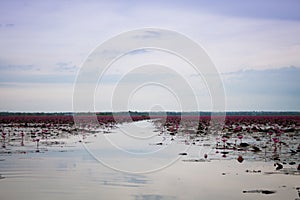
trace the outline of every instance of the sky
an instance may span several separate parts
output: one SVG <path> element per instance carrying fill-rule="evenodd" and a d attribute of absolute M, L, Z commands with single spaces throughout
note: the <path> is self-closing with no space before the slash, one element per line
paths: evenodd
<path fill-rule="evenodd" d="M 54 1 L 29 1 L 0 0 L 0 111 L 24 111 L 33 112 L 37 111 L 50 112 L 73 110 L 73 99 L 74 83 L 81 68 L 94 50 L 104 42 L 121 33 L 147 27 L 172 30 L 184 35 L 196 42 L 203 48 L 217 69 L 224 85 L 226 110 L 267 111 L 300 111 L 300 1 L 295 0 L 277 1 L 261 1 L 257 0 L 244 2 L 235 0 L 224 1 L 134 1 L 82 1 L 78 0 Z M 117 106 L 113 109 L 148 110 L 210 110 L 212 106 L 209 88 L 205 87 L 205 80 L 194 74 L 192 70 L 184 70 L 190 67 L 177 58 L 164 52 L 145 51 L 133 52 L 112 65 L 95 90 L 95 103 L 94 108 L 98 111 L 107 111 L 112 109 L 110 103 Z M 132 88 L 130 99 L 124 99 L 116 94 L 117 99 L 113 99 L 116 84 L 120 91 L 125 91 L 124 87 Z M 131 60 L 147 61 L 148 68 L 142 67 L 133 70 Z M 155 84 L 142 86 L 150 76 Z M 190 93 L 180 86 L 192 84 Z M 192 106 L 191 99 L 196 99 L 197 107 Z M 112 53 L 117 53 L 120 47 L 116 46 Z M 191 73 L 180 73 L 180 69 Z M 184 84 L 177 84 L 180 80 Z M 124 107 L 117 107 L 124 103 Z"/>

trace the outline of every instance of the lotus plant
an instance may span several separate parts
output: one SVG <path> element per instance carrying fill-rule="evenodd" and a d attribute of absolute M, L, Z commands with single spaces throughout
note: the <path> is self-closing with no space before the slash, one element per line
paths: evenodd
<path fill-rule="evenodd" d="M 21 146 L 24 146 L 24 132 L 23 131 L 20 133 L 21 137 Z"/>
<path fill-rule="evenodd" d="M 278 150 L 277 149 L 277 145 L 275 145 L 279 142 L 279 138 L 275 138 L 277 137 L 271 139 L 273 140 L 275 146 L 274 151 Z"/>
<path fill-rule="evenodd" d="M 6 141 L 6 133 L 2 132 L 2 138 L 3 142 L 2 147 L 5 148 L 6 148 L 5 139 Z"/>
<path fill-rule="evenodd" d="M 240 139 L 240 145 L 242 142 L 243 135 L 239 134 L 238 137 L 239 141 Z"/>
<path fill-rule="evenodd" d="M 270 137 L 270 143 L 272 141 L 272 137 L 273 133 L 272 131 L 269 131 L 268 134 Z"/>
<path fill-rule="evenodd" d="M 37 138 L 34 140 L 36 143 L 36 148 L 37 148 L 36 152 L 39 152 L 39 144 L 40 140 L 41 139 Z"/>
<path fill-rule="evenodd" d="M 222 140 L 224 146 L 223 147 L 225 150 L 226 146 L 226 141 L 229 140 L 225 137 L 223 137 Z"/>

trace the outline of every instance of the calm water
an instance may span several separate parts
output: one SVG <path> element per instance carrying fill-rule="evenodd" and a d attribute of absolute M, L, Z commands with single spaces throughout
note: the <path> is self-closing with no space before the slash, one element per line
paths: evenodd
<path fill-rule="evenodd" d="M 25 200 L 40 199 L 119 199 L 149 200 L 166 199 L 232 199 L 295 199 L 299 196 L 296 187 L 300 187 L 299 173 L 290 174 L 276 173 L 273 162 L 253 161 L 246 161 L 239 163 L 233 159 L 222 159 L 214 158 L 209 161 L 200 160 L 200 162 L 184 162 L 184 160 L 197 159 L 201 158 L 204 153 L 211 154 L 209 148 L 196 146 L 191 147 L 177 142 L 172 142 L 172 137 L 163 135 L 159 136 L 151 120 L 120 125 L 110 133 L 87 136 L 83 139 L 77 136 L 66 139 L 67 143 L 63 145 L 49 146 L 46 151 L 27 153 L 0 154 L 0 199 L 7 200 L 21 199 Z M 258 190 L 266 190 L 275 191 L 275 194 L 263 194 Z M 178 157 L 179 152 L 188 152 L 187 156 Z M 252 193 L 243 193 L 243 191 L 252 191 Z M 258 170 L 262 171 L 257 173 L 252 172 Z"/>

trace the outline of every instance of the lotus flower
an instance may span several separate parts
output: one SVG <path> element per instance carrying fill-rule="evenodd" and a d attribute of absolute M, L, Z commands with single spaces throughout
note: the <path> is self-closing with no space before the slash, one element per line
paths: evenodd
<path fill-rule="evenodd" d="M 238 162 L 242 163 L 244 160 L 244 159 L 240 154 L 237 159 Z"/>
<path fill-rule="evenodd" d="M 241 144 L 242 142 L 243 135 L 238 135 L 238 138 L 240 141 Z"/>
<path fill-rule="evenodd" d="M 275 144 L 279 142 L 279 139 L 277 138 L 272 138 L 272 139 Z"/>

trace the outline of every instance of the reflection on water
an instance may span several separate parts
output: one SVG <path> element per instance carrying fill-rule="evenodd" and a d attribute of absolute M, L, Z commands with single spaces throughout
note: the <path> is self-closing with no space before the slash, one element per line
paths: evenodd
<path fill-rule="evenodd" d="M 209 162 L 183 162 L 183 160 L 191 158 L 199 158 L 199 150 L 203 156 L 206 150 L 194 146 L 187 151 L 188 155 L 179 157 L 179 160 L 168 167 L 151 173 L 126 173 L 104 166 L 88 153 L 79 141 L 79 137 L 69 137 L 64 145 L 49 146 L 47 151 L 22 153 L 0 154 L 0 199 L 6 200 L 25 199 L 23 200 L 44 199 L 108 199 L 158 200 L 183 199 L 294 199 L 298 196 L 296 188 L 299 187 L 299 173 L 293 169 L 295 173 L 276 173 L 274 162 L 252 161 L 246 160 L 242 163 L 232 160 L 221 160 L 213 159 Z M 119 129 L 135 131 L 140 130 L 130 124 L 122 124 L 111 133 L 104 136 L 87 136 L 84 140 L 85 144 L 94 154 L 98 158 L 121 169 L 134 170 L 156 167 L 167 163 L 174 158 L 178 159 L 178 153 L 185 150 L 185 146 L 179 143 L 172 142 L 171 138 L 159 136 L 150 137 L 146 140 L 141 140 L 138 144 L 133 136 L 129 138 Z M 148 123 L 147 129 L 154 134 L 155 130 L 151 121 L 133 123 Z M 276 192 L 271 194 L 244 192 L 242 191 L 268 191 L 268 190 Z M 152 145 L 162 140 L 170 145 Z M 107 138 L 120 148 L 107 143 Z M 125 153 L 119 149 L 126 149 Z"/>
<path fill-rule="evenodd" d="M 171 200 L 176 199 L 175 197 L 171 196 L 167 196 L 157 195 L 152 194 L 148 195 L 136 195 L 132 196 L 135 197 L 132 199 L 139 200 Z"/>
<path fill-rule="evenodd" d="M 177 152 L 185 151 L 190 147 L 183 145 L 179 145 L 175 142 L 172 142 L 170 136 L 158 136 L 155 128 L 151 121 L 138 121 L 140 122 L 122 124 L 120 127 L 109 134 L 102 134 L 95 137 L 91 135 L 86 137 L 85 140 L 84 146 L 89 154 L 100 163 L 112 169 L 123 172 L 138 173 L 148 173 L 160 170 L 171 165 L 180 158 Z M 146 135 L 151 135 L 148 137 L 143 137 Z M 163 145 L 156 145 L 162 143 L 163 140 Z M 145 132 L 150 132 L 150 134 L 146 134 Z M 140 132 L 141 136 L 138 135 Z M 140 127 L 147 127 L 143 128 Z"/>

